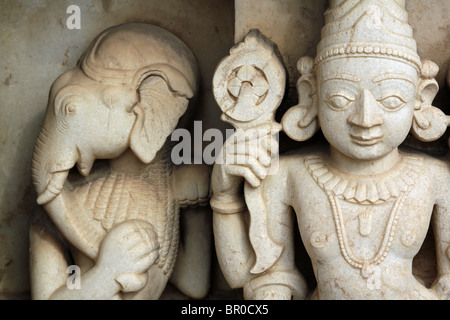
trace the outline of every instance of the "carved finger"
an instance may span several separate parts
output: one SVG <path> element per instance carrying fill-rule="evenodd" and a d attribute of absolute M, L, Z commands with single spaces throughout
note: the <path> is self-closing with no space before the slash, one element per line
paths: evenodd
<path fill-rule="evenodd" d="M 260 147 L 258 149 L 259 151 L 257 157 L 257 158 L 262 165 L 266 167 L 268 167 L 270 166 L 272 162 L 272 158 L 268 150 L 264 148 Z"/>
<path fill-rule="evenodd" d="M 128 273 L 129 274 L 124 274 L 120 275 L 115 279 L 121 286 L 121 291 L 124 292 L 135 292 L 140 290 L 147 284 L 148 280 L 148 274 L 146 273 L 142 274 Z"/>
<path fill-rule="evenodd" d="M 157 233 L 152 229 L 154 228 L 142 228 L 140 229 L 139 230 L 140 234 L 145 241 L 150 245 L 159 247 L 158 241 L 158 237 Z"/>
<path fill-rule="evenodd" d="M 144 242 L 141 242 L 130 248 L 129 253 L 130 255 L 133 259 L 133 261 L 138 261 L 141 257 L 146 255 L 153 251 L 153 248 L 149 246 Z"/>
<path fill-rule="evenodd" d="M 141 273 L 145 272 L 154 264 L 158 257 L 159 255 L 157 250 L 153 251 L 149 254 L 144 255 L 141 259 L 135 262 L 132 268 L 134 272 Z"/>
<path fill-rule="evenodd" d="M 268 168 L 260 163 L 259 161 L 252 157 L 250 157 L 249 162 L 248 164 L 252 172 L 261 180 L 262 180 L 267 176 Z"/>
<path fill-rule="evenodd" d="M 233 165 L 235 166 L 228 166 L 226 169 L 227 173 L 231 175 L 244 177 L 247 182 L 253 187 L 258 187 L 260 184 L 260 180 L 248 167 Z"/>
<path fill-rule="evenodd" d="M 247 155 L 235 155 L 234 161 L 233 165 L 237 165 L 250 168 L 250 169 L 258 179 L 262 180 L 263 179 L 267 176 L 268 167 L 265 166 L 260 163 L 255 157 Z"/>
<path fill-rule="evenodd" d="M 130 249 L 130 253 L 131 251 L 135 257 L 134 261 L 136 261 L 149 254 L 154 251 L 159 249 L 159 245 L 154 243 L 149 244 L 145 242 L 141 242 L 137 244 L 137 245 Z"/>
<path fill-rule="evenodd" d="M 237 164 L 246 164 L 245 157 L 251 157 L 258 160 L 261 164 L 267 167 L 271 165 L 271 157 L 268 151 L 264 147 L 257 145 L 252 144 L 245 147 L 240 148 L 233 153 L 227 153 L 227 160 L 231 160 L 226 163 Z M 238 161 L 232 160 L 239 157 Z"/>
<path fill-rule="evenodd" d="M 273 143 L 270 140 L 269 136 L 265 136 L 255 140 L 241 141 L 237 143 L 228 145 L 222 150 L 229 154 L 238 153 L 242 153 L 247 152 L 247 154 L 249 150 L 256 150 L 260 149 L 265 150 Z M 275 140 L 275 145 L 273 146 L 277 146 L 277 145 Z"/>
<path fill-rule="evenodd" d="M 279 151 L 279 144 L 277 140 L 273 135 L 266 135 L 260 137 L 256 140 L 242 141 L 232 144 L 231 143 L 225 146 L 224 150 L 228 156 L 228 154 L 247 154 L 254 153 L 252 154 L 261 153 L 266 153 L 270 156 L 276 156 Z"/>
<path fill-rule="evenodd" d="M 275 139 L 270 138 L 264 141 L 261 141 L 260 145 L 258 147 L 259 152 L 258 153 L 258 158 L 261 163 L 267 167 L 269 167 L 273 161 L 273 159 L 278 153 L 278 144 Z M 271 142 L 269 141 L 274 140 Z"/>
<path fill-rule="evenodd" d="M 279 144 L 276 138 L 272 135 L 269 135 L 271 136 L 262 137 L 259 141 L 260 148 L 265 148 L 263 149 L 267 150 L 268 154 L 272 156 L 272 157 L 277 155 L 279 152 Z"/>
<path fill-rule="evenodd" d="M 231 145 L 240 143 L 245 142 L 251 142 L 261 140 L 267 136 L 271 136 L 278 132 L 273 130 L 270 126 L 263 126 L 261 127 L 253 128 L 245 130 L 237 129 L 235 133 L 228 138 L 225 143 Z"/>
<path fill-rule="evenodd" d="M 147 246 L 147 250 L 141 252 L 143 253 L 141 254 L 134 259 L 134 262 L 137 263 L 144 260 L 145 262 L 145 259 L 150 258 L 150 260 L 154 260 L 150 263 L 153 264 L 159 256 L 159 247 L 149 248 Z"/>

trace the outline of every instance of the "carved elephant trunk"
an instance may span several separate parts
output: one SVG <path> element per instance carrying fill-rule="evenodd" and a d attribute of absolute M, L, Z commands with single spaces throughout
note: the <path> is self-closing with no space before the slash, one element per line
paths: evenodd
<path fill-rule="evenodd" d="M 32 161 L 32 176 L 35 189 L 39 196 L 37 200 L 38 204 L 44 204 L 48 202 L 61 192 L 68 175 L 69 169 L 73 167 L 77 160 L 77 156 L 76 149 L 71 147 L 71 145 L 63 141 L 65 137 L 55 132 L 63 129 L 52 128 L 48 125 L 49 121 L 45 121 L 41 128 L 40 132 L 35 144 Z M 52 117 L 48 115 L 47 118 Z"/>

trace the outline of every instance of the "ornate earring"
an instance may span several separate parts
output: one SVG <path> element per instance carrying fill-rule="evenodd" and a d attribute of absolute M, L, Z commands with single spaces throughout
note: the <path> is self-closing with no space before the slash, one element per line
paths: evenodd
<path fill-rule="evenodd" d="M 303 57 L 298 60 L 297 68 L 300 74 L 300 77 L 297 83 L 298 99 L 299 100 L 297 105 L 290 108 L 283 117 L 281 122 L 284 132 L 292 139 L 298 141 L 304 141 L 310 139 L 319 129 L 319 122 L 317 118 L 317 101 L 316 80 L 313 71 L 314 60 L 310 57 Z"/>
<path fill-rule="evenodd" d="M 414 117 L 411 131 L 416 138 L 422 141 L 429 142 L 439 139 L 445 132 L 447 128 L 447 117 L 439 108 L 432 106 L 432 102 L 440 88 L 436 80 L 434 79 L 440 69 L 434 62 L 427 60 L 422 60 L 422 67 L 414 113 Z"/>

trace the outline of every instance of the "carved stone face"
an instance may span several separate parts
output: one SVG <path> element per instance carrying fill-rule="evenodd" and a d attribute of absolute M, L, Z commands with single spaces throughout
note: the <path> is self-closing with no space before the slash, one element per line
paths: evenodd
<path fill-rule="evenodd" d="M 403 142 L 411 128 L 412 123 L 418 78 L 417 70 L 411 65 L 397 60 L 373 57 L 356 57 L 329 60 L 320 65 L 317 73 L 318 95 L 318 116 L 321 129 L 331 146 L 347 156 L 355 159 L 368 160 L 380 158 L 394 150 Z"/>
<path fill-rule="evenodd" d="M 82 174 L 87 175 L 90 170 L 95 159 L 107 159 L 116 157 L 123 153 L 129 146 L 129 133 L 136 117 L 132 112 L 133 103 L 137 98 L 135 92 L 123 86 L 115 86 L 102 84 L 90 79 L 78 68 L 74 68 L 55 81 L 52 99 L 53 103 L 50 114 L 54 114 L 54 118 L 47 115 L 45 127 L 51 133 L 55 144 L 57 138 L 66 140 L 62 144 L 67 148 L 76 149 L 78 154 L 77 164 Z M 58 161 L 61 166 L 53 169 L 57 171 L 70 169 L 73 163 L 68 164 L 68 167 L 64 167 L 64 161 Z M 52 127 L 57 126 L 55 131 Z"/>

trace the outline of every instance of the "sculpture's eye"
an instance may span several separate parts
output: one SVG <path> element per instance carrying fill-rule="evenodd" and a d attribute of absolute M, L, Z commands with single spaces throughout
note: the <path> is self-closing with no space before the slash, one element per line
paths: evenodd
<path fill-rule="evenodd" d="M 332 109 L 337 110 L 342 110 L 347 108 L 354 100 L 352 100 L 352 99 L 342 95 L 333 95 L 335 96 L 331 96 L 327 101 L 327 103 Z"/>
<path fill-rule="evenodd" d="M 388 110 L 394 111 L 395 110 L 399 109 L 406 103 L 403 99 L 398 96 L 392 95 L 394 96 L 389 96 L 378 101 L 382 104 L 383 108 L 384 107 Z"/>
<path fill-rule="evenodd" d="M 55 99 L 55 110 L 56 114 L 59 114 L 63 116 L 70 116 L 76 114 L 77 110 L 80 105 L 82 105 L 83 101 L 82 97 L 78 95 L 68 94 L 64 95 L 64 91 L 63 93 L 59 93 L 57 97 Z"/>
<path fill-rule="evenodd" d="M 68 102 L 70 103 L 66 103 L 63 108 L 63 111 L 66 116 L 74 114 L 76 111 L 76 104 L 72 102 Z"/>

